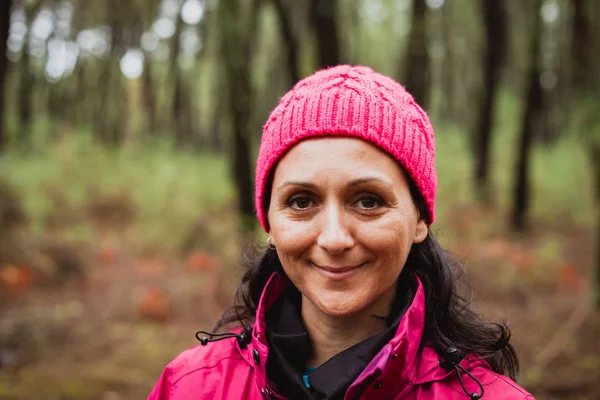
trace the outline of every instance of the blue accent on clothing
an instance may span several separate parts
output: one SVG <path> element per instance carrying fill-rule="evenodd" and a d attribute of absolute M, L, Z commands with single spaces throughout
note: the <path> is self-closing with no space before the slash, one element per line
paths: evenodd
<path fill-rule="evenodd" d="M 302 379 L 303 382 L 306 388 L 310 388 L 310 384 L 308 380 L 308 375 L 315 370 L 317 369 L 313 367 L 306 367 L 303 372 Z"/>

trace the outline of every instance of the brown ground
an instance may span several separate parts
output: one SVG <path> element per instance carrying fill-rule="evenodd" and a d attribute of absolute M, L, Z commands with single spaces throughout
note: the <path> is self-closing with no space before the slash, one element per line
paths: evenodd
<path fill-rule="evenodd" d="M 75 261 L 67 268 L 69 255 L 61 257 L 60 250 L 39 249 L 36 267 L 30 275 L 22 265 L 0 268 L 0 365 L 0 399 L 144 399 L 165 364 L 180 351 L 195 344 L 194 332 L 198 329 L 210 329 L 216 317 L 230 298 L 236 283 L 235 250 L 213 247 L 213 254 L 202 250 L 187 251 L 184 255 L 136 251 L 125 232 L 111 231 L 100 236 L 94 245 L 81 245 L 66 241 L 61 244 Z M 461 207 L 449 213 L 447 225 L 454 227 L 438 233 L 440 239 L 466 262 L 474 290 L 476 308 L 487 315 L 508 320 L 522 363 L 521 383 L 539 399 L 600 399 L 600 312 L 591 310 L 593 243 L 592 229 L 574 226 L 567 221 L 552 226 L 538 224 L 526 237 L 507 239 L 504 227 L 489 222 L 502 219 L 473 207 Z M 235 249 L 235 241 L 220 220 L 221 233 L 213 235 L 219 243 L 228 242 Z"/>

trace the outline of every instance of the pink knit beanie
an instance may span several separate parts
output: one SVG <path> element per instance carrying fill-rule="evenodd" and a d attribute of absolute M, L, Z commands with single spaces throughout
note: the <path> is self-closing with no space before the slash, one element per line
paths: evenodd
<path fill-rule="evenodd" d="M 392 79 L 375 72 L 369 67 L 341 65 L 319 71 L 297 83 L 288 93 L 284 95 L 264 126 L 256 171 L 255 198 L 258 219 L 267 233 L 270 229 L 267 215 L 271 176 L 278 162 L 288 150 L 303 139 L 326 136 L 341 136 L 358 138 L 370 142 L 397 160 L 414 183 L 424 200 L 429 225 L 434 222 L 434 205 L 437 183 L 434 156 L 434 132 L 427 115 L 403 86 Z"/>

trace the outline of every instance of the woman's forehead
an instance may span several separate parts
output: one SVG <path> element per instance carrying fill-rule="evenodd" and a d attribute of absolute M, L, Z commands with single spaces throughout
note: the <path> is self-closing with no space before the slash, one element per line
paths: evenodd
<path fill-rule="evenodd" d="M 392 181 L 403 175 L 401 168 L 393 158 L 375 146 L 363 140 L 349 137 L 325 137 L 302 141 L 291 149 L 281 160 L 276 168 L 274 182 L 291 179 L 300 180 L 320 180 L 355 179 L 359 177 L 372 176 Z"/>

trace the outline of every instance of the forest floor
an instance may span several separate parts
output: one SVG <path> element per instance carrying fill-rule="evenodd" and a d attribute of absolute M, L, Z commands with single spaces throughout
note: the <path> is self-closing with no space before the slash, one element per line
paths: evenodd
<path fill-rule="evenodd" d="M 194 335 L 197 329 L 211 329 L 220 312 L 231 301 L 239 272 L 235 264 L 236 252 L 207 244 L 228 242 L 236 248 L 233 217 L 198 221 L 195 225 L 204 245 L 192 245 L 181 254 L 137 249 L 126 229 L 103 229 L 91 246 L 70 241 L 42 246 L 36 270 L 6 265 L 0 271 L 3 285 L 0 312 L 0 360 L 4 366 L 0 371 L 0 399 L 91 399 L 112 400 L 145 398 L 167 362 L 182 350 L 197 344 Z M 534 222 L 528 234 L 517 237 L 508 235 L 503 224 L 505 217 L 473 205 L 461 205 L 448 210 L 442 227 L 437 233 L 439 239 L 465 262 L 474 291 L 475 307 L 489 317 L 508 320 L 521 361 L 522 370 L 520 383 L 540 400 L 567 399 L 600 400 L 600 313 L 591 309 L 594 240 L 592 230 L 567 221 L 551 223 Z M 54 268 L 54 278 L 34 274 Z M 222 210 L 220 216 L 232 215 Z"/>

